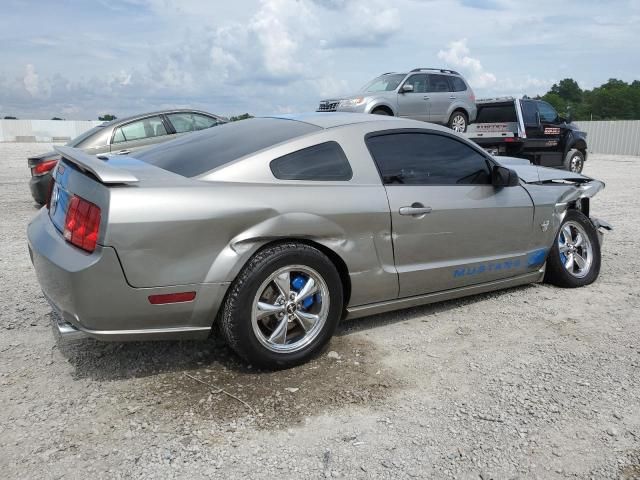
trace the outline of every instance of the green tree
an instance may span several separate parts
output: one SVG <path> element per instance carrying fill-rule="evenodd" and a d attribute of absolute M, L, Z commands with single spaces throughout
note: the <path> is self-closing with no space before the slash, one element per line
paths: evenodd
<path fill-rule="evenodd" d="M 602 85 L 591 90 L 582 90 L 574 79 L 563 79 L 552 87 L 542 98 L 554 106 L 558 112 L 565 113 L 570 110 L 574 119 L 579 120 L 605 120 L 640 119 L 640 80 L 635 80 L 630 84 L 618 79 L 611 79 Z"/>
<path fill-rule="evenodd" d="M 110 114 L 105 114 L 103 115 L 98 117 L 98 120 L 103 121 L 111 121 L 116 119 L 118 118 L 114 115 Z"/>
<path fill-rule="evenodd" d="M 5 116 L 4 119 L 7 120 L 17 120 L 17 117 L 13 116 Z"/>
<path fill-rule="evenodd" d="M 54 116 L 51 120 L 59 120 L 57 121 L 61 120 L 65 120 L 63 118 L 57 117 Z"/>

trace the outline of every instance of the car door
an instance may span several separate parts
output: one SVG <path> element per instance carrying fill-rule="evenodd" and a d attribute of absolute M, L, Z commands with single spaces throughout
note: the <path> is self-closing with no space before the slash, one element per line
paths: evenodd
<path fill-rule="evenodd" d="M 156 115 L 133 121 L 115 128 L 111 144 L 111 152 L 117 154 L 127 154 L 148 146 L 154 144 L 167 140 L 168 130 L 161 116 Z"/>
<path fill-rule="evenodd" d="M 560 143 L 563 130 L 563 125 L 559 116 L 554 108 L 548 102 L 532 100 L 522 100 L 521 103 L 526 133 L 525 150 L 535 164 L 545 166 L 559 166 L 563 164 L 563 153 Z"/>
<path fill-rule="evenodd" d="M 446 124 L 449 120 L 448 116 L 449 107 L 456 97 L 451 90 L 447 75 L 439 74 L 428 74 L 427 94 L 429 103 L 429 121 L 435 123 Z"/>
<path fill-rule="evenodd" d="M 429 117 L 429 104 L 428 99 L 425 93 L 427 85 L 427 74 L 415 74 L 408 77 L 400 87 L 397 100 L 398 108 L 398 116 L 423 121 L 428 121 Z M 403 91 L 404 85 L 410 85 L 413 91 Z"/>
<path fill-rule="evenodd" d="M 391 211 L 393 244 L 396 267 L 399 275 L 400 296 L 405 297 L 447 290 L 516 276 L 540 267 L 540 263 L 530 263 L 528 255 L 532 247 L 533 204 L 525 189 L 519 185 L 512 187 L 494 187 L 491 183 L 491 160 L 478 150 L 460 139 L 442 132 L 396 130 L 367 135 L 366 143 L 379 170 L 386 189 Z"/>

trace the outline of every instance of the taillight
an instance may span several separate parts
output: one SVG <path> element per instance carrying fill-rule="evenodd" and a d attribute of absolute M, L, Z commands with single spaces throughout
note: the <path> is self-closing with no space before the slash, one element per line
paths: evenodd
<path fill-rule="evenodd" d="M 33 176 L 41 176 L 54 169 L 59 160 L 55 159 L 53 160 L 47 160 L 43 162 L 38 164 L 31 169 Z"/>
<path fill-rule="evenodd" d="M 65 221 L 65 226 L 63 234 L 65 239 L 74 245 L 89 252 L 93 252 L 96 246 L 99 232 L 101 213 L 100 208 L 94 204 L 74 195 L 72 198 L 67 211 Z"/>
<path fill-rule="evenodd" d="M 471 92 L 470 98 L 471 102 L 475 103 L 476 99 L 475 93 L 473 92 Z"/>

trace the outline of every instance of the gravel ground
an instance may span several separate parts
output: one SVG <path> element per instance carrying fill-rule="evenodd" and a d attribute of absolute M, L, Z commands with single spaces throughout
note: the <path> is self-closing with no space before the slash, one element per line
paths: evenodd
<path fill-rule="evenodd" d="M 606 235 L 600 280 L 585 289 L 564 290 L 544 285 L 534 285 L 344 323 L 325 354 L 304 366 L 282 372 L 260 373 L 244 365 L 219 341 L 110 344 L 86 340 L 74 343 L 56 343 L 51 333 L 49 309 L 41 294 L 26 250 L 25 227 L 36 211 L 28 190 L 25 157 L 48 149 L 45 144 L 0 144 L 0 469 L 2 478 L 192 478 L 451 478 L 468 479 L 537 478 L 640 478 L 640 337 L 639 316 L 640 158 L 592 155 L 585 172 L 608 183 L 592 204 L 593 214 L 611 222 L 617 230 Z"/>

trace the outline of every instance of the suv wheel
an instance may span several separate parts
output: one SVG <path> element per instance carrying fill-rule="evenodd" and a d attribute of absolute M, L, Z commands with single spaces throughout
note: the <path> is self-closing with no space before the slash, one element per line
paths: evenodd
<path fill-rule="evenodd" d="M 448 127 L 453 130 L 459 133 L 463 133 L 467 130 L 468 120 L 467 115 L 461 111 L 455 111 L 451 116 L 448 123 Z"/>
<path fill-rule="evenodd" d="M 392 114 L 384 108 L 376 108 L 370 113 L 377 115 L 391 116 Z"/>

